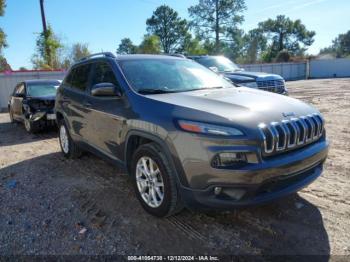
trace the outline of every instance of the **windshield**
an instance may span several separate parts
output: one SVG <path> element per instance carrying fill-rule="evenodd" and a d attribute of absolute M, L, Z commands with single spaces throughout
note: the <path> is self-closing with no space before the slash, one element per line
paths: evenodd
<path fill-rule="evenodd" d="M 31 84 L 27 85 L 27 95 L 33 97 L 39 97 L 54 96 L 56 95 L 56 91 L 59 85 L 59 83 L 53 83 L 55 82 L 51 83 L 45 83 Z"/>
<path fill-rule="evenodd" d="M 120 62 L 120 65 L 128 81 L 134 90 L 140 93 L 156 93 L 181 92 L 213 88 L 217 88 L 232 87 L 232 84 L 227 81 L 210 70 L 191 60 L 171 59 L 136 59 L 134 60 L 125 60 Z"/>
<path fill-rule="evenodd" d="M 230 72 L 240 70 L 240 69 L 237 65 L 227 58 L 225 57 L 217 56 L 219 57 L 203 57 L 196 59 L 197 62 L 209 68 L 211 67 L 215 67 L 217 68 L 219 72 Z"/>

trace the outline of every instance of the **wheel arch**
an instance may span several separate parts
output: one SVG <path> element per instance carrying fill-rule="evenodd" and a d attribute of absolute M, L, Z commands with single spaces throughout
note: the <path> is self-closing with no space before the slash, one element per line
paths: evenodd
<path fill-rule="evenodd" d="M 176 181 L 183 186 L 187 186 L 188 184 L 186 177 L 183 170 L 179 164 L 174 158 L 167 144 L 164 140 L 157 136 L 153 134 L 142 131 L 136 130 L 132 130 L 128 132 L 125 140 L 124 155 L 124 161 L 127 169 L 130 174 L 130 168 L 131 160 L 132 156 L 135 151 L 140 145 L 153 142 L 159 145 L 165 154 L 168 159 L 170 164 L 175 171 L 176 177 Z"/>

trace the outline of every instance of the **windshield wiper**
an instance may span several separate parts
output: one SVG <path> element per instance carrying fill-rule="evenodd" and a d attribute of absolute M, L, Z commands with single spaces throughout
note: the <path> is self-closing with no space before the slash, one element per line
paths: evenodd
<path fill-rule="evenodd" d="M 218 86 L 216 87 L 205 87 L 199 88 L 187 89 L 181 90 L 181 92 L 185 92 L 198 91 L 203 90 L 216 89 L 220 89 L 224 87 L 222 86 Z"/>
<path fill-rule="evenodd" d="M 142 89 L 138 90 L 138 93 L 143 94 L 161 94 L 170 93 L 174 93 L 175 91 L 161 89 L 157 89 L 145 88 L 146 89 Z"/>

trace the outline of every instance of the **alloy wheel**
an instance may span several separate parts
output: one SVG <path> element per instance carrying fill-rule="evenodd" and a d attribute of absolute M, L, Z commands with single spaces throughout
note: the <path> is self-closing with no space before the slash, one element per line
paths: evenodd
<path fill-rule="evenodd" d="M 61 147 L 64 153 L 67 154 L 68 154 L 69 150 L 69 142 L 68 135 L 66 129 L 64 125 L 61 125 L 60 128 L 60 141 Z"/>
<path fill-rule="evenodd" d="M 138 190 L 142 198 L 147 205 L 153 208 L 157 208 L 162 204 L 164 197 L 164 184 L 162 176 L 159 168 L 156 162 L 149 157 L 145 156 L 139 159 L 137 163 L 136 170 L 136 181 Z"/>
<path fill-rule="evenodd" d="M 27 132 L 31 132 L 31 125 L 30 120 L 26 119 L 24 121 L 25 128 Z"/>

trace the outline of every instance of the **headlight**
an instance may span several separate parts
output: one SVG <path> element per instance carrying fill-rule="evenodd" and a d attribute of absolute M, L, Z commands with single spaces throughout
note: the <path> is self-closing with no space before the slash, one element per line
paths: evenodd
<path fill-rule="evenodd" d="M 181 129 L 185 131 L 204 134 L 218 135 L 225 136 L 238 136 L 243 135 L 243 132 L 238 129 L 230 127 L 226 127 L 209 124 L 198 122 L 183 120 L 179 120 L 178 123 Z"/>
<path fill-rule="evenodd" d="M 242 86 L 245 86 L 251 88 L 258 88 L 258 86 L 256 82 L 248 82 L 244 83 L 241 83 Z"/>

